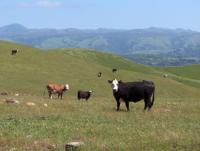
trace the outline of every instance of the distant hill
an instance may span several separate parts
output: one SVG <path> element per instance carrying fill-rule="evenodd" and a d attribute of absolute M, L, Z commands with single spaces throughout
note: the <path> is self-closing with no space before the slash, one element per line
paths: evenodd
<path fill-rule="evenodd" d="M 19 24 L 14 24 L 6 26 L 0 28 L 0 39 L 7 39 L 40 48 L 91 48 L 99 50 L 110 51 L 115 53 L 124 54 L 129 54 L 141 52 L 144 53 L 166 53 L 173 54 L 184 55 L 188 56 L 188 54 L 192 56 L 196 55 L 200 56 L 200 33 L 189 30 L 176 29 L 174 30 L 168 29 L 154 28 L 127 30 L 100 29 L 92 30 L 66 29 L 59 30 L 55 29 L 29 29 Z"/>
<path fill-rule="evenodd" d="M 33 93 L 41 95 L 44 91 L 45 85 L 50 82 L 61 83 L 69 83 L 71 87 L 71 95 L 74 95 L 78 89 L 89 90 L 87 89 L 100 90 L 95 93 L 104 96 L 105 94 L 109 94 L 110 87 L 107 83 L 107 80 L 116 78 L 124 80 L 125 79 L 140 79 L 141 75 L 147 75 L 153 72 L 153 68 L 142 65 L 137 64 L 130 61 L 119 56 L 112 54 L 94 51 L 87 49 L 74 48 L 58 49 L 47 51 L 43 51 L 39 49 L 13 43 L 0 41 L 0 74 L 1 72 L 0 81 L 0 93 L 3 89 L 13 91 L 19 91 L 25 93 Z M 11 48 L 19 48 L 20 52 L 15 55 L 11 55 Z M 120 73 L 112 74 L 112 68 L 117 68 Z M 102 72 L 102 77 L 100 78 L 96 77 L 98 72 Z M 108 89 L 104 93 L 100 94 L 100 92 L 105 89 Z"/>
<path fill-rule="evenodd" d="M 1 72 L 0 81 L 1 85 L 0 90 L 17 91 L 17 92 L 33 94 L 42 95 L 45 89 L 45 85 L 50 82 L 61 83 L 69 83 L 71 88 L 69 95 L 74 96 L 79 88 L 85 90 L 91 89 L 95 91 L 95 95 L 101 96 L 103 97 L 111 95 L 110 87 L 107 83 L 107 80 L 116 78 L 124 81 L 141 80 L 145 79 L 148 80 L 153 80 L 159 88 L 159 96 L 163 97 L 163 96 L 167 90 L 173 97 L 185 90 L 193 89 L 191 84 L 186 81 L 176 82 L 177 79 L 173 80 L 170 77 L 164 81 L 161 72 L 168 73 L 172 72 L 165 69 L 168 68 L 156 68 L 138 64 L 113 54 L 95 51 L 89 49 L 77 48 L 58 49 L 47 51 L 43 51 L 39 49 L 13 43 L 0 41 L 0 74 Z M 182 77 L 186 77 L 190 78 L 186 73 L 188 72 L 186 67 L 185 70 L 180 72 L 172 73 Z M 196 79 L 200 73 L 196 71 L 198 67 L 196 68 L 191 68 L 190 72 L 195 74 L 195 77 L 191 77 L 193 79 Z M 20 52 L 13 56 L 9 53 L 12 48 L 19 48 Z M 102 72 L 103 73 L 101 78 L 96 77 L 98 72 Z M 114 74 L 112 72 L 112 68 L 117 68 L 118 72 Z M 200 83 L 195 83 L 194 87 L 200 87 Z M 181 87 L 175 91 L 175 90 L 170 87 Z M 163 85 L 166 89 L 160 89 Z M 181 76 L 177 74 L 181 72 Z M 179 68 L 173 68 L 174 70 Z"/>
<path fill-rule="evenodd" d="M 155 55 L 162 55 L 162 58 L 166 56 L 173 59 L 173 57 L 181 57 L 187 62 L 185 63 L 178 59 L 178 64 L 176 60 L 164 65 L 179 65 L 195 63 L 199 63 L 198 59 L 195 58 L 200 58 L 200 33 L 195 31 L 179 29 L 173 29 L 152 28 L 142 29 L 126 30 L 104 29 L 103 28 L 94 30 L 86 29 L 88 30 L 83 30 L 70 28 L 66 29 L 30 29 L 23 26 L 19 24 L 12 24 L 4 27 L 0 27 L 0 39 L 4 40 L 13 41 L 23 44 L 30 45 L 37 48 L 88 48 L 116 53 L 125 56 L 131 56 L 133 57 L 128 57 L 140 63 L 145 63 L 136 58 L 135 60 L 134 54 L 149 54 L 154 55 L 147 62 L 151 64 L 162 65 L 162 62 L 150 62 L 159 56 L 154 56 Z M 145 56 L 141 59 L 146 59 Z M 195 57 L 193 58 L 191 62 L 191 57 Z"/>

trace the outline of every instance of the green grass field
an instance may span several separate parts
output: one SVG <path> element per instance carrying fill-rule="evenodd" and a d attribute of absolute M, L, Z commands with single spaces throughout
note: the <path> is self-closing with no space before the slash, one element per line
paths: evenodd
<path fill-rule="evenodd" d="M 186 78 L 190 78 L 196 80 L 200 80 L 200 65 L 198 64 L 194 65 L 190 65 L 177 67 L 172 67 L 162 68 L 162 70 L 176 75 L 179 76 Z"/>
<path fill-rule="evenodd" d="M 0 42 L 0 92 L 8 92 L 9 96 L 0 96 L 0 150 L 33 151 L 37 151 L 54 150 L 63 151 L 66 143 L 72 141 L 82 141 L 86 144 L 80 149 L 87 151 L 104 151 L 169 151 L 173 150 L 180 151 L 196 151 L 200 150 L 200 98 L 199 88 L 185 82 L 179 81 L 173 78 L 164 78 L 157 72 L 162 70 L 137 64 L 112 54 L 102 53 L 90 50 L 78 49 L 66 49 L 47 51 L 42 51 L 38 49 L 6 42 Z M 143 112 L 144 102 L 135 103 L 130 103 L 130 112 L 125 112 L 125 106 L 123 103 L 119 112 L 116 111 L 116 104 L 112 95 L 112 91 L 107 81 L 116 78 L 125 81 L 132 81 L 145 79 L 154 81 L 156 88 L 156 94 L 155 103 L 151 111 L 147 112 Z M 68 83 L 71 89 L 65 94 L 63 100 L 59 100 L 55 97 L 52 101 L 48 99 L 47 92 L 43 95 L 46 84 L 51 82 L 60 83 Z M 94 92 L 92 96 L 88 101 L 78 101 L 76 97 L 77 89 L 86 90 L 92 89 Z M 13 98 L 19 100 L 20 104 L 5 104 L 4 99 Z M 19 48 L 20 52 L 14 56 L 9 55 L 12 48 Z M 26 102 L 34 102 L 37 106 L 27 106 Z M 118 72 L 114 75 L 111 68 L 117 68 Z M 100 70 L 103 74 L 101 78 L 96 77 Z M 19 96 L 14 95 L 19 92 Z M 46 102 L 47 107 L 43 106 Z M 188 76 L 180 74 L 184 77 Z"/>

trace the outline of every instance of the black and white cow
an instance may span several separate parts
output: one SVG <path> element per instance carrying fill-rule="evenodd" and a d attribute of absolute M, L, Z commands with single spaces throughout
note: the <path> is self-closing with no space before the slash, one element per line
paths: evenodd
<path fill-rule="evenodd" d="M 120 99 L 122 99 L 125 103 L 128 112 L 129 110 L 129 102 L 137 102 L 143 99 L 144 99 L 145 106 L 144 104 L 144 110 L 149 109 L 153 106 L 154 102 L 154 98 L 155 86 L 153 82 L 144 80 L 143 81 L 127 82 L 117 81 L 119 80 L 115 79 L 113 80 L 109 80 L 107 81 L 111 84 L 113 91 L 113 95 L 117 103 L 117 111 L 119 111 L 120 105 Z M 152 95 L 153 97 L 151 101 L 151 99 Z"/>
<path fill-rule="evenodd" d="M 100 72 L 96 75 L 100 78 L 102 76 L 102 72 Z"/>
<path fill-rule="evenodd" d="M 114 67 L 112 70 L 113 73 L 116 73 L 117 71 L 116 67 L 115 69 Z"/>
<path fill-rule="evenodd" d="M 18 53 L 20 51 L 17 49 L 12 49 L 11 51 L 11 55 L 14 55 Z"/>
<path fill-rule="evenodd" d="M 85 99 L 87 101 L 90 97 L 92 93 L 91 89 L 90 91 L 83 91 L 79 90 L 77 94 L 77 96 L 78 100 L 83 99 Z"/>

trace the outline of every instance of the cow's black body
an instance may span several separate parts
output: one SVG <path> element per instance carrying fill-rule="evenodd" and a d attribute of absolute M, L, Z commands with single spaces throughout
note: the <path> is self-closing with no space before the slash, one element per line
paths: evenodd
<path fill-rule="evenodd" d="M 113 96 L 115 97 L 117 104 L 117 110 L 119 110 L 120 106 L 120 99 L 121 99 L 125 102 L 127 110 L 128 112 L 129 110 L 129 102 L 137 102 L 143 99 L 144 99 L 145 107 L 144 105 L 144 110 L 146 110 L 147 106 L 149 110 L 153 105 L 154 101 L 154 97 L 155 87 L 153 82 L 149 81 L 148 81 L 142 80 L 144 81 L 133 82 L 129 82 L 123 83 L 125 82 L 119 82 L 118 87 L 118 91 L 113 90 Z M 152 102 L 151 100 L 151 96 L 153 95 Z"/>
<path fill-rule="evenodd" d="M 113 73 L 117 72 L 117 70 L 118 69 L 114 68 L 112 70 Z"/>
<path fill-rule="evenodd" d="M 83 91 L 79 90 L 77 96 L 78 100 L 83 99 L 88 100 L 90 97 L 92 92 L 90 91 Z"/>
<path fill-rule="evenodd" d="M 17 49 L 12 49 L 11 51 L 11 55 L 13 55 L 17 54 L 19 50 Z"/>

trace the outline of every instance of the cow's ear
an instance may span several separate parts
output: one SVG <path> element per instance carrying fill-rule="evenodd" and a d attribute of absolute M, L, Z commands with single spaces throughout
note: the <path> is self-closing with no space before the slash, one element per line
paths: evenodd
<path fill-rule="evenodd" d="M 122 83 L 122 80 L 120 80 L 117 82 Z"/>
<path fill-rule="evenodd" d="M 112 83 L 112 80 L 108 80 L 108 83 Z"/>

